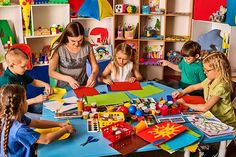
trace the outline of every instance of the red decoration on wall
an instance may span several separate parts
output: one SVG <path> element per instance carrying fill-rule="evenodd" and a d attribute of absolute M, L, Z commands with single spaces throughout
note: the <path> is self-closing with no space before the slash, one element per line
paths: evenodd
<path fill-rule="evenodd" d="M 95 27 L 97 28 L 93 28 L 90 33 L 90 35 L 99 35 L 102 37 L 98 38 L 97 37 L 97 41 L 98 43 L 105 42 L 108 38 L 108 32 L 107 28 Z"/>
<path fill-rule="evenodd" d="M 211 16 L 212 14 L 212 13 L 217 11 L 217 9 L 218 11 L 221 5 L 226 6 L 226 1 L 228 0 L 194 0 L 194 12 L 193 19 L 196 20 L 204 20 L 209 21 L 210 14 Z"/>

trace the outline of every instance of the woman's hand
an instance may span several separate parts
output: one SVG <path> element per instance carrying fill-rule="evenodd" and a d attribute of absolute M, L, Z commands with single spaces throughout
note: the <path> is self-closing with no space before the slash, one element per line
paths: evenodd
<path fill-rule="evenodd" d="M 136 81 L 136 78 L 134 77 L 132 77 L 128 79 L 128 82 L 132 83 Z"/>
<path fill-rule="evenodd" d="M 181 97 L 183 94 L 182 93 L 178 91 L 174 91 L 172 94 L 172 97 L 175 98 Z"/>
<path fill-rule="evenodd" d="M 181 98 L 176 101 L 181 104 L 186 106 L 186 101 L 185 103 L 184 99 Z"/>
<path fill-rule="evenodd" d="M 96 77 L 94 75 L 90 75 L 90 76 L 87 81 L 86 87 L 94 87 L 96 83 Z"/>
<path fill-rule="evenodd" d="M 113 83 L 113 81 L 111 79 L 107 78 L 108 79 L 103 79 L 103 81 L 105 84 L 112 85 Z"/>
<path fill-rule="evenodd" d="M 69 76 L 67 80 L 67 81 L 72 88 L 73 89 L 78 89 L 76 88 L 80 87 L 79 83 L 73 78 Z"/>

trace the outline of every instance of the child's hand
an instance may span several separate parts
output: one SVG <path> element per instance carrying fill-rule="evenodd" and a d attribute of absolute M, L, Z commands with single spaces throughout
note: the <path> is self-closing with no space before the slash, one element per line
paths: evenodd
<path fill-rule="evenodd" d="M 186 101 L 185 103 L 184 99 L 181 98 L 177 100 L 177 102 L 186 106 Z"/>
<path fill-rule="evenodd" d="M 136 81 L 136 78 L 134 77 L 132 77 L 128 79 L 129 80 L 127 81 L 132 83 Z"/>
<path fill-rule="evenodd" d="M 68 77 L 67 81 L 68 79 L 67 83 L 68 82 L 72 89 L 76 89 L 80 86 L 78 82 L 73 78 L 72 77 Z"/>
<path fill-rule="evenodd" d="M 105 84 L 112 85 L 113 84 L 112 80 L 108 78 L 109 79 L 103 79 L 103 81 Z"/>
<path fill-rule="evenodd" d="M 34 98 L 34 103 L 41 103 L 46 100 L 47 100 L 47 96 L 45 96 L 42 94 L 39 95 L 35 97 Z"/>
<path fill-rule="evenodd" d="M 94 75 L 90 75 L 90 76 L 87 81 L 86 87 L 94 87 L 96 83 L 96 77 Z"/>
<path fill-rule="evenodd" d="M 44 92 L 45 91 L 47 96 L 53 94 L 54 93 L 53 89 L 50 85 L 46 83 L 45 86 Z"/>
<path fill-rule="evenodd" d="M 67 124 L 67 125 L 62 128 L 65 128 L 67 132 L 67 133 L 71 133 L 72 134 L 76 133 L 76 131 L 72 125 Z"/>
<path fill-rule="evenodd" d="M 162 60 L 158 61 L 160 62 L 162 66 L 168 66 L 170 62 L 166 60 Z"/>
<path fill-rule="evenodd" d="M 174 91 L 172 94 L 173 99 L 174 98 L 177 98 L 182 96 L 182 93 L 178 91 Z"/>

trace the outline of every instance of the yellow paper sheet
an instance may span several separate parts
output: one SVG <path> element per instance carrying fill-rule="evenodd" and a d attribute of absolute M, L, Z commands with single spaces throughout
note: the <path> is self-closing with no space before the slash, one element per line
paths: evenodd
<path fill-rule="evenodd" d="M 53 88 L 54 92 L 55 93 L 49 96 L 49 100 L 53 100 L 64 103 L 64 100 L 63 102 L 62 98 L 65 94 L 66 93 L 66 89 L 58 88 Z"/>
<path fill-rule="evenodd" d="M 41 129 L 37 128 L 33 131 L 35 131 L 41 134 L 45 134 L 55 132 L 59 130 L 61 128 L 59 127 L 55 127 L 53 128 Z M 70 133 L 67 133 L 65 134 L 59 138 L 59 140 L 63 140 L 68 138 L 70 135 Z"/>

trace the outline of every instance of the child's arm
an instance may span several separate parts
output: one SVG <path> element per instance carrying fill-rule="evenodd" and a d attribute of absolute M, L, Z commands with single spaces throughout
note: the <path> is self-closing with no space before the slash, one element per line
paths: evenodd
<path fill-rule="evenodd" d="M 138 66 L 134 64 L 134 70 L 133 68 L 134 75 L 137 81 L 141 81 L 143 79 L 141 74 L 138 69 Z"/>
<path fill-rule="evenodd" d="M 110 74 L 111 74 L 112 65 L 111 61 L 106 67 L 99 78 L 98 79 L 99 82 L 103 82 L 109 85 L 109 84 L 113 84 L 112 80 L 108 78 L 105 78 Z"/>
<path fill-rule="evenodd" d="M 78 82 L 72 77 L 68 75 L 64 75 L 56 71 L 58 65 L 59 57 L 58 53 L 55 53 L 49 61 L 49 76 L 58 80 L 64 81 L 69 83 L 72 88 L 75 89 L 79 87 L 80 86 Z"/>
<path fill-rule="evenodd" d="M 202 84 L 200 83 L 192 85 L 191 85 L 186 88 L 182 91 L 181 92 L 179 91 L 175 91 L 172 93 L 172 97 L 175 98 L 177 98 L 189 93 L 190 93 L 197 90 L 202 90 L 203 88 Z"/>
<path fill-rule="evenodd" d="M 31 120 L 31 123 L 29 125 L 30 127 L 37 128 L 44 128 L 59 127 L 63 127 L 69 124 L 67 123 L 58 122 L 43 120 Z"/>
<path fill-rule="evenodd" d="M 218 102 L 221 98 L 217 96 L 213 96 L 204 104 L 191 104 L 187 103 L 182 99 L 177 100 L 178 102 L 186 106 L 187 106 L 196 111 L 206 112 L 207 111 Z"/>
<path fill-rule="evenodd" d="M 178 66 L 178 65 L 172 63 L 166 60 L 162 60 L 158 61 L 160 62 L 162 66 L 167 66 L 171 68 L 176 71 L 181 72 L 181 71 Z"/>
<path fill-rule="evenodd" d="M 90 63 L 92 71 L 90 76 L 89 77 L 87 81 L 86 87 L 91 87 L 95 86 L 96 82 L 96 78 L 98 74 L 99 70 L 99 66 L 98 65 L 94 54 L 92 50 L 89 54 L 88 59 Z"/>
<path fill-rule="evenodd" d="M 51 86 L 47 83 L 44 82 L 40 80 L 34 79 L 32 83 L 30 84 L 36 87 L 44 87 L 47 94 L 48 95 L 53 94 L 53 90 Z"/>
<path fill-rule="evenodd" d="M 43 144 L 48 144 L 58 139 L 66 133 L 75 133 L 76 131 L 73 127 L 72 125 L 67 125 L 63 127 L 59 130 L 55 132 L 45 134 L 41 134 L 37 141 L 36 142 L 36 143 Z"/>

